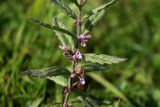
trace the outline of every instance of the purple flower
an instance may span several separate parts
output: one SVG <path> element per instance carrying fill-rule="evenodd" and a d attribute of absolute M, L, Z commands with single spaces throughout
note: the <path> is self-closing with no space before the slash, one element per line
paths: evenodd
<path fill-rule="evenodd" d="M 75 73 L 71 73 L 70 78 L 73 78 L 77 75 Z"/>
<path fill-rule="evenodd" d="M 89 34 L 85 35 L 81 34 L 82 35 L 78 36 L 78 40 L 81 42 L 81 46 L 86 47 L 86 45 L 88 41 L 88 40 L 93 36 Z"/>
<path fill-rule="evenodd" d="M 75 60 L 78 59 L 82 59 L 82 56 L 80 52 L 79 51 L 75 51 L 77 52 L 73 55 L 73 59 Z"/>
<path fill-rule="evenodd" d="M 85 83 L 85 79 L 83 77 L 79 76 L 81 86 L 82 85 L 86 84 Z"/>
<path fill-rule="evenodd" d="M 73 53 L 68 47 L 60 45 L 59 48 L 65 53 L 63 53 L 69 60 L 73 60 L 73 61 L 77 62 L 77 59 L 82 59 L 82 55 L 81 55 L 80 51 L 77 50 L 77 51 Z"/>

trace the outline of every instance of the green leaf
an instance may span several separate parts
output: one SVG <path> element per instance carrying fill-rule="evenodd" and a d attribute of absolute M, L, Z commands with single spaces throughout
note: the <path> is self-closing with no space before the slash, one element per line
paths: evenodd
<path fill-rule="evenodd" d="M 52 30 L 61 32 L 66 34 L 76 39 L 76 37 L 74 36 L 75 35 L 66 30 L 55 26 L 53 26 L 47 23 L 41 22 L 40 20 L 32 18 L 29 18 L 31 21 L 36 23 L 47 28 L 52 29 Z"/>
<path fill-rule="evenodd" d="M 58 84 L 62 86 L 67 86 L 67 78 L 64 76 L 54 76 L 52 77 L 47 77 L 47 79 L 51 80 Z"/>
<path fill-rule="evenodd" d="M 43 78 L 55 76 L 65 75 L 69 75 L 69 71 L 65 68 L 59 67 L 51 67 L 47 68 L 34 70 L 27 70 L 23 72 L 23 73 L 33 77 Z"/>
<path fill-rule="evenodd" d="M 60 32 L 56 31 L 55 32 L 58 38 L 64 46 L 68 46 L 68 45 L 73 48 L 74 46 L 74 42 L 72 38 L 72 37 Z M 54 26 L 67 30 L 66 26 L 58 19 L 56 18 L 54 18 L 53 23 Z"/>
<path fill-rule="evenodd" d="M 75 20 L 77 19 L 77 17 L 75 13 L 63 2 L 61 1 L 63 0 L 51 0 L 52 2 L 59 6 L 62 10 L 66 12 L 66 14 Z"/>
<path fill-rule="evenodd" d="M 70 2 L 72 2 L 77 6 L 79 6 L 78 2 L 76 1 L 78 0 L 70 0 Z"/>
<path fill-rule="evenodd" d="M 84 16 L 85 21 L 83 25 L 82 24 L 82 28 L 83 34 L 86 34 L 87 33 L 94 28 L 94 25 L 95 27 L 97 23 L 101 20 L 105 13 L 105 8 L 109 7 L 109 6 L 117 1 L 118 0 L 112 0 L 111 2 L 104 4 L 95 9 L 91 10 L 88 14 Z"/>
<path fill-rule="evenodd" d="M 84 7 L 85 3 L 89 0 L 83 0 L 83 5 Z"/>
<path fill-rule="evenodd" d="M 126 60 L 126 58 L 120 58 L 113 56 L 102 54 L 97 54 L 92 53 L 88 54 L 84 54 L 84 61 L 88 62 L 97 63 L 102 65 L 107 64 L 111 64 L 118 63 L 122 62 Z"/>
<path fill-rule="evenodd" d="M 105 10 L 100 10 L 102 11 L 97 11 L 97 12 L 91 15 L 89 15 L 87 19 L 82 26 L 82 30 L 83 34 L 87 34 L 90 30 L 92 30 L 95 25 L 101 20 L 105 13 Z"/>
<path fill-rule="evenodd" d="M 84 70 L 86 72 L 99 71 L 103 71 L 109 69 L 108 67 L 100 65 L 100 64 L 89 63 L 87 64 L 82 64 L 81 66 Z"/>

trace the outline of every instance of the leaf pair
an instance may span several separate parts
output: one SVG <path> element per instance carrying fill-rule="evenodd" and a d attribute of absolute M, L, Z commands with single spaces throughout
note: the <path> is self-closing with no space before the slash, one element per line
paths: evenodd
<path fill-rule="evenodd" d="M 34 70 L 27 70 L 23 72 L 23 73 L 28 75 L 32 77 L 45 78 L 53 81 L 58 84 L 62 86 L 67 86 L 67 77 L 69 77 L 70 73 L 68 69 L 61 67 L 51 67 L 47 68 L 40 69 Z M 82 67 L 84 68 L 85 72 L 98 71 L 106 70 L 107 68 L 103 66 L 92 64 L 83 64 Z"/>

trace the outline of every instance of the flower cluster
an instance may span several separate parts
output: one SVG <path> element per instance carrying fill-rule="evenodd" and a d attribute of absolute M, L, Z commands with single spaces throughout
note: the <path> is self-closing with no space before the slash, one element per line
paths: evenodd
<path fill-rule="evenodd" d="M 80 88 L 84 86 L 85 85 L 84 72 L 84 71 L 81 67 L 79 68 L 75 71 L 71 73 L 70 77 L 72 80 L 76 78 L 76 77 L 80 80 L 77 82 L 73 83 L 71 87 L 70 88 L 68 87 L 64 87 L 62 92 L 65 93 L 67 93 L 70 89 L 71 88 Z"/>
<path fill-rule="evenodd" d="M 86 84 L 85 83 L 84 74 L 84 70 L 81 68 L 78 69 L 78 70 L 72 73 L 71 72 L 70 78 L 73 78 L 78 77 L 79 79 L 79 83 L 82 85 Z"/>
<path fill-rule="evenodd" d="M 80 51 L 78 50 L 77 50 L 73 53 L 70 49 L 65 46 L 61 46 L 60 44 L 59 48 L 63 51 L 65 56 L 70 60 L 72 60 L 76 62 L 77 62 L 77 61 L 82 59 L 82 55 Z"/>
<path fill-rule="evenodd" d="M 81 34 L 81 35 L 77 37 L 81 44 L 81 46 L 86 47 L 86 45 L 88 41 L 92 36 L 93 35 L 87 34 L 85 35 Z"/>
<path fill-rule="evenodd" d="M 66 46 L 60 45 L 59 48 L 63 51 L 65 56 L 70 60 L 72 60 L 78 64 L 78 60 L 81 60 L 82 59 L 82 55 L 80 51 L 77 49 L 77 50 L 73 52 L 71 49 Z M 74 83 L 71 88 L 79 88 L 83 86 L 84 84 L 85 86 L 84 71 L 81 67 L 71 73 L 70 77 L 71 79 L 78 78 L 79 80 L 79 81 Z M 82 34 L 77 37 L 78 40 L 81 44 L 81 46 L 86 47 L 88 40 L 93 36 L 89 34 L 84 35 Z M 65 87 L 63 92 L 66 93 L 67 93 L 69 89 L 67 88 L 69 87 Z"/>

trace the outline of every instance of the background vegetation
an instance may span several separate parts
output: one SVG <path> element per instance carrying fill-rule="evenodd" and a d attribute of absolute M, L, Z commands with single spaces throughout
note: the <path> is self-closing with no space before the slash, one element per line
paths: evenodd
<path fill-rule="evenodd" d="M 121 64 L 109 66 L 107 72 L 95 72 L 87 75 L 87 84 L 82 91 L 86 91 L 92 99 L 106 103 L 103 107 L 156 107 L 160 107 L 160 53 L 160 46 L 159 48 L 160 40 L 160 0 L 119 0 L 116 4 L 107 9 L 107 13 L 102 22 L 98 24 L 98 27 L 91 32 L 94 36 L 89 43 L 88 48 L 83 52 L 89 52 L 102 53 L 129 58 L 126 62 Z M 49 3 L 48 0 L 1 0 L 0 3 L 0 107 L 24 107 L 48 106 L 56 102 L 61 102 L 62 97 L 61 92 L 62 87 L 53 83 L 54 82 L 48 80 L 31 78 L 22 74 L 21 72 L 27 69 L 40 68 L 57 65 L 62 66 L 70 65 L 58 48 L 59 43 L 53 32 L 47 29 L 34 24 L 28 21 L 27 17 L 31 17 L 38 18 L 46 22 L 51 23 L 53 17 L 57 16 L 72 30 L 73 25 L 71 20 Z M 110 0 L 88 0 L 88 3 L 85 7 L 84 13 L 88 12 L 91 9 L 109 1 Z M 126 97 L 127 101 L 118 99 L 122 96 Z M 71 7 L 76 10 L 74 5 L 70 4 Z"/>

